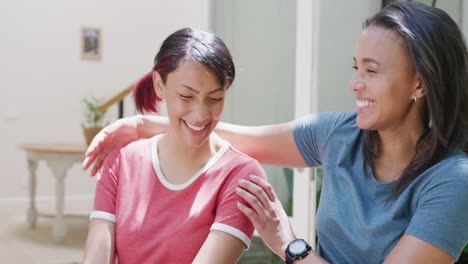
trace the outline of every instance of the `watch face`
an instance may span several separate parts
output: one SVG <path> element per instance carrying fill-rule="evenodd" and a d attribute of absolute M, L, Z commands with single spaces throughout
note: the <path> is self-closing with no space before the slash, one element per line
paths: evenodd
<path fill-rule="evenodd" d="M 291 253 L 295 254 L 299 254 L 305 251 L 306 251 L 306 243 L 303 242 L 305 241 L 299 240 L 294 240 L 290 245 L 289 249 Z"/>

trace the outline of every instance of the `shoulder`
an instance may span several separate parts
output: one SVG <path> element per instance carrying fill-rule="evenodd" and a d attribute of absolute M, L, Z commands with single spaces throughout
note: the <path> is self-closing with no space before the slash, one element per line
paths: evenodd
<path fill-rule="evenodd" d="M 465 184 L 465 186 L 468 185 L 468 155 L 460 150 L 459 152 L 451 154 L 449 157 L 440 162 L 439 171 L 443 174 L 447 175 L 449 178 Z"/>
<path fill-rule="evenodd" d="M 411 196 L 411 200 L 413 204 L 414 212 L 412 216 L 411 222 L 405 232 L 431 243 L 451 254 L 456 259 L 465 246 L 468 239 L 468 225 L 466 225 L 468 218 L 468 195 L 466 195 L 468 188 L 468 159 L 465 153 L 453 153 L 427 170 L 416 179 L 413 188 L 407 191 Z"/>
<path fill-rule="evenodd" d="M 467 154 L 461 151 L 458 151 L 451 154 L 447 157 L 435 164 L 430 168 L 426 171 L 431 177 L 435 181 L 456 180 L 460 182 L 464 182 L 468 183 L 468 158 Z"/>
<path fill-rule="evenodd" d="M 336 135 L 338 136 L 345 135 L 347 139 L 351 134 L 358 135 L 361 130 L 357 127 L 356 120 L 356 112 L 324 112 L 322 113 L 312 114 L 296 120 L 293 127 L 293 131 L 295 139 L 306 138 L 314 138 L 319 141 L 324 142 L 332 135 Z"/>
<path fill-rule="evenodd" d="M 109 166 L 116 165 L 120 165 L 122 161 L 140 159 L 146 156 L 151 158 L 151 151 L 152 139 L 142 139 L 130 143 L 124 146 L 116 148 L 109 153 L 106 158 L 105 162 Z"/>
<path fill-rule="evenodd" d="M 295 143 L 308 165 L 312 167 L 323 164 L 328 160 L 342 159 L 347 160 L 357 154 L 356 152 L 359 148 L 359 141 L 362 130 L 356 124 L 356 112 L 323 112 L 325 113 L 312 114 L 296 121 L 293 131 Z"/>
<path fill-rule="evenodd" d="M 251 175 L 256 175 L 263 178 L 266 178 L 266 174 L 263 168 L 258 161 L 247 155 L 243 153 L 231 146 L 229 146 L 224 155 L 222 164 L 221 165 L 226 168 L 230 168 L 230 170 L 233 174 L 240 175 L 245 175 L 248 177 Z"/>
<path fill-rule="evenodd" d="M 151 149 L 155 142 L 155 138 L 154 137 L 152 138 L 147 138 L 134 141 L 128 144 L 120 149 L 119 152 L 122 157 L 129 158 L 136 158 L 144 156 L 147 156 L 151 154 Z"/>
<path fill-rule="evenodd" d="M 421 184 L 421 190 L 422 194 L 432 195 L 439 194 L 444 194 L 451 196 L 465 196 L 468 203 L 468 197 L 466 194 L 466 190 L 468 190 L 468 156 L 460 151 L 451 154 L 428 169 L 420 176 L 418 177 L 423 184 Z M 459 200 L 460 198 L 453 197 Z"/>
<path fill-rule="evenodd" d="M 141 139 L 131 142 L 123 147 L 122 146 L 121 151 L 128 153 L 134 152 L 148 147 L 155 142 L 156 138 L 157 137 L 153 137 L 151 138 L 145 138 Z"/>

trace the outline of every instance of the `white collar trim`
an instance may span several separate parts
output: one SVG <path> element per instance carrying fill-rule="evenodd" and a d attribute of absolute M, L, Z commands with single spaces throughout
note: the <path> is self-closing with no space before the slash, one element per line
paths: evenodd
<path fill-rule="evenodd" d="M 157 150 L 157 144 L 160 139 L 163 135 L 162 134 L 156 136 L 152 138 L 151 146 L 152 158 L 153 166 L 157 176 L 162 185 L 171 190 L 182 190 L 190 185 L 205 172 L 210 168 L 223 156 L 230 146 L 228 142 L 223 140 L 222 146 L 210 160 L 186 182 L 182 184 L 174 184 L 169 182 L 164 176 L 161 169 L 158 155 Z"/>

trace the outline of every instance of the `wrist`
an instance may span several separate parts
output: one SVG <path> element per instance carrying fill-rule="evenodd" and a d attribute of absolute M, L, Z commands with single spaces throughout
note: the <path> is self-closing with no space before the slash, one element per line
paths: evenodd
<path fill-rule="evenodd" d="M 288 246 L 292 241 L 296 239 L 296 237 L 294 236 L 284 241 L 281 247 L 280 251 L 282 254 L 280 255 L 284 261 L 285 259 L 285 253 Z"/>
<path fill-rule="evenodd" d="M 136 132 L 138 136 L 138 138 L 141 138 L 143 134 L 144 120 L 144 116 L 142 115 L 137 115 L 135 118 L 135 124 Z"/>
<path fill-rule="evenodd" d="M 305 240 L 301 239 L 295 239 L 289 243 L 285 251 L 285 264 L 292 264 L 307 257 L 312 250 L 312 248 Z"/>

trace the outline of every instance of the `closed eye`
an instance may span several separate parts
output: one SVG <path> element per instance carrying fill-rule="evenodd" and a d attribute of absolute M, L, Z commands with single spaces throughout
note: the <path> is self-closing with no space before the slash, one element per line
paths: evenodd
<path fill-rule="evenodd" d="M 377 72 L 376 70 L 366 69 L 366 72 L 374 74 L 378 73 Z M 358 67 L 353 65 L 352 67 L 354 70 L 358 70 Z"/>
<path fill-rule="evenodd" d="M 193 98 L 193 96 L 187 96 L 180 94 L 179 95 L 182 99 L 187 100 Z"/>
<path fill-rule="evenodd" d="M 210 101 L 215 102 L 219 102 L 223 101 L 224 98 L 222 97 L 220 98 L 209 98 Z"/>

